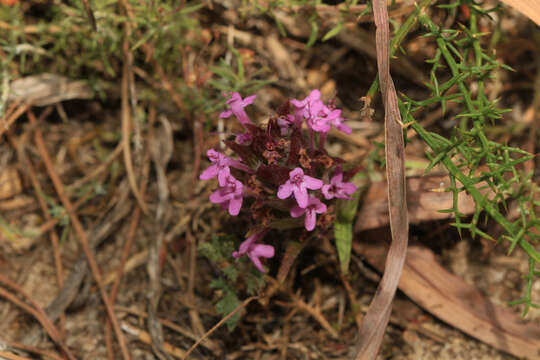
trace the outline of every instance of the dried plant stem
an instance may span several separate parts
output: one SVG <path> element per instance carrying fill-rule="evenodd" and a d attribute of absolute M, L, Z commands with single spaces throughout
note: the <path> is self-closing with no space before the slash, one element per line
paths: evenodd
<path fill-rule="evenodd" d="M 376 28 L 377 60 L 380 87 L 385 107 L 385 140 L 386 170 L 388 185 L 389 216 L 392 241 L 386 260 L 385 272 L 365 317 L 359 333 L 356 360 L 374 360 L 379 350 L 391 312 L 393 299 L 396 292 L 406 256 L 408 241 L 408 218 L 405 189 L 404 154 L 404 142 L 402 132 L 401 119 L 396 91 L 390 74 L 389 67 L 390 50 L 389 25 L 386 1 L 382 0 L 374 0 L 373 6 Z"/>
<path fill-rule="evenodd" d="M 215 325 L 209 330 L 187 350 L 186 354 L 184 359 L 187 359 L 192 352 L 199 346 L 199 344 L 207 338 L 221 326 L 239 311 L 247 306 L 251 302 L 259 298 L 259 296 L 252 296 L 247 299 L 241 304 L 235 308 L 232 312 L 228 314 L 224 317 Z"/>
<path fill-rule="evenodd" d="M 46 220 L 48 221 L 52 220 L 48 207 L 42 195 L 44 192 L 38 180 L 36 172 L 32 164 L 27 157 L 20 143 L 16 146 L 21 161 L 27 170 L 38 200 L 40 206 Z M 63 288 L 64 280 L 64 276 L 61 257 L 60 246 L 60 241 L 57 233 L 53 228 L 49 234 L 52 246 L 54 260 L 56 271 L 56 276 L 59 289 Z M 60 332 L 64 334 L 65 316 L 62 312 L 60 316 Z"/>
<path fill-rule="evenodd" d="M 115 278 L 109 294 L 110 294 L 111 305 L 114 305 L 121 279 L 124 273 L 124 267 L 131 250 L 136 231 L 138 226 L 142 211 L 140 207 L 137 207 L 132 217 L 127 236 L 121 255 L 120 263 L 117 269 Z M 141 196 L 144 198 L 148 181 L 149 164 L 150 156 L 148 150 L 145 155 L 143 175 L 141 182 L 140 191 Z M 111 322 L 107 320 L 106 333 L 107 346 L 109 359 L 114 359 L 114 354 L 112 350 L 112 342 L 110 341 L 111 327 Z M 152 126 L 153 120 L 150 121 L 150 126 Z"/>
<path fill-rule="evenodd" d="M 28 104 L 22 104 L 17 107 L 14 110 L 9 116 L 5 116 L 0 127 L 0 138 L 3 134 L 3 133 L 7 131 L 10 127 L 23 113 L 29 109 L 30 105 Z M 9 113 L 9 108 L 8 111 Z"/>
<path fill-rule="evenodd" d="M 71 222 L 86 256 L 93 276 L 99 288 L 101 296 L 112 324 L 121 349 L 123 359 L 127 360 L 131 358 L 128 351 L 126 342 L 118 322 L 116 318 L 106 291 L 100 271 L 89 244 L 88 238 L 84 230 L 82 225 L 74 211 L 73 205 L 66 194 L 63 184 L 55 169 L 51 158 L 46 147 L 41 131 L 36 126 L 35 133 L 35 140 L 37 147 L 58 195 L 69 216 Z M 32 111 L 28 111 L 27 113 L 32 125 L 37 125 L 37 121 Z"/>
<path fill-rule="evenodd" d="M 0 296 L 5 298 L 31 315 L 41 324 L 49 336 L 60 348 L 70 360 L 75 358 L 63 342 L 60 334 L 58 330 L 42 308 L 21 288 L 16 284 L 7 278 L 6 278 L 0 274 L 0 283 L 14 290 L 23 296 L 30 304 L 30 306 L 22 301 L 5 289 L 0 286 Z"/>
<path fill-rule="evenodd" d="M 139 191 L 135 177 L 132 161 L 130 143 L 130 137 L 131 131 L 130 131 L 132 119 L 131 118 L 129 102 L 129 69 L 130 67 L 127 60 L 128 56 L 125 56 L 123 68 L 123 73 L 121 87 L 122 98 L 121 102 L 122 124 L 122 140 L 124 161 L 129 182 L 132 192 L 144 213 L 148 213 L 147 206 Z M 126 44 L 125 47 L 127 46 L 129 52 L 129 48 Z"/>
<path fill-rule="evenodd" d="M 10 360 L 30 360 L 30 359 L 26 357 L 22 357 L 5 351 L 0 351 L 0 358 Z"/>
<path fill-rule="evenodd" d="M 106 160 L 82 178 L 77 180 L 68 186 L 69 189 L 76 189 L 78 188 L 99 175 L 109 167 L 112 163 L 121 153 L 123 149 L 123 144 L 121 141 L 116 147 L 110 154 Z"/>
<path fill-rule="evenodd" d="M 64 360 L 64 358 L 51 351 L 41 349 L 34 346 L 32 346 L 25 344 L 11 342 L 7 342 L 8 345 L 13 348 L 23 350 L 23 351 L 38 354 L 46 358 L 49 358 L 53 360 Z"/>

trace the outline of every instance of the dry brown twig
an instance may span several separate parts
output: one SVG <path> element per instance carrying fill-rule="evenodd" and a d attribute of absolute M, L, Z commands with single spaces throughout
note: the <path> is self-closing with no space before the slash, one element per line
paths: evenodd
<path fill-rule="evenodd" d="M 254 300 L 258 299 L 260 296 L 252 296 L 243 301 L 243 303 L 237 306 L 232 312 L 228 314 L 224 317 L 215 325 L 209 330 L 196 342 L 186 352 L 184 359 L 187 359 L 192 352 L 199 346 L 199 344 L 207 338 L 227 321 L 239 311 L 244 308 L 250 303 Z"/>
<path fill-rule="evenodd" d="M 162 325 L 192 340 L 196 341 L 201 337 L 188 329 L 183 327 L 178 324 L 166 319 L 161 319 L 160 317 L 159 321 Z M 215 356 L 219 358 L 222 354 L 222 350 L 217 342 L 212 340 L 207 337 L 207 338 L 200 343 L 203 346 L 214 353 Z M 122 312 L 139 317 L 143 319 L 148 318 L 148 314 L 142 311 L 138 311 L 130 308 L 116 305 L 115 307 L 115 311 Z"/>
<path fill-rule="evenodd" d="M 144 213 L 148 212 L 147 206 L 139 191 L 135 177 L 131 153 L 130 139 L 132 122 L 131 112 L 129 102 L 130 75 L 132 64 L 132 55 L 129 48 L 128 35 L 129 31 L 126 30 L 125 39 L 123 44 L 124 58 L 121 86 L 121 100 L 122 134 L 122 138 L 124 161 L 129 182 L 132 192 Z M 129 27 L 128 22 L 125 22 L 127 30 Z"/>
<path fill-rule="evenodd" d="M 137 207 L 132 217 L 127 236 L 121 255 L 120 263 L 117 269 L 113 284 L 110 291 L 111 304 L 114 305 L 121 279 L 124 273 L 124 268 L 128 257 L 130 253 L 135 235 L 140 219 L 142 211 L 140 207 Z M 140 195 L 144 198 L 148 181 L 149 164 L 150 156 L 149 152 L 147 151 L 144 157 L 143 163 L 142 176 L 140 188 Z M 106 328 L 106 342 L 108 351 L 109 359 L 114 359 L 114 352 L 112 351 L 111 330 L 111 324 L 108 320 Z M 150 128 L 153 124 L 155 115 L 151 110 L 150 121 Z"/>
<path fill-rule="evenodd" d="M 30 360 L 30 359 L 26 357 L 22 357 L 5 351 L 1 351 L 0 349 L 0 357 L 1 359 L 14 360 Z"/>
<path fill-rule="evenodd" d="M 11 139 L 14 146 L 16 148 L 19 159 L 26 169 L 33 186 L 40 206 L 46 220 L 50 221 L 52 218 L 49 212 L 48 207 L 42 195 L 44 193 L 38 179 L 37 174 L 32 164 L 26 155 L 24 147 L 28 133 L 24 133 L 22 141 L 18 142 L 12 137 Z M 50 235 L 50 240 L 52 245 L 54 262 L 55 264 L 57 281 L 59 289 L 63 287 L 64 279 L 61 255 L 59 245 L 60 241 L 57 233 L 51 228 Z M 64 334 L 65 318 L 64 314 L 60 314 L 60 332 Z M 40 120 L 48 116 L 52 110 L 52 107 L 48 107 L 40 116 Z"/>
<path fill-rule="evenodd" d="M 89 244 L 88 238 L 78 217 L 75 213 L 73 206 L 67 195 L 63 184 L 55 169 L 51 158 L 46 147 L 41 131 L 37 126 L 37 120 L 30 109 L 27 114 L 32 125 L 36 125 L 35 132 L 35 141 L 40 154 L 57 193 L 61 201 L 69 216 L 71 222 L 85 254 L 93 276 L 99 288 L 100 293 L 109 317 L 113 326 L 118 341 L 121 349 L 122 357 L 126 360 L 130 359 L 129 353 L 125 339 L 114 313 L 104 285 L 101 273 Z"/>
<path fill-rule="evenodd" d="M 30 305 L 27 304 L 19 299 L 4 288 L 0 287 L 0 296 L 5 298 L 31 315 L 41 324 L 49 336 L 60 348 L 70 360 L 75 359 L 74 355 L 69 350 L 65 345 L 58 330 L 42 308 L 19 286 L 7 278 L 6 278 L 0 274 L 0 283 L 12 289 L 23 296 Z"/>
<path fill-rule="evenodd" d="M 22 350 L 26 352 L 33 353 L 40 355 L 46 358 L 49 358 L 53 360 L 64 360 L 64 358 L 50 351 L 41 349 L 34 346 L 30 346 L 30 345 L 12 342 L 7 342 L 7 343 L 9 347 Z"/>

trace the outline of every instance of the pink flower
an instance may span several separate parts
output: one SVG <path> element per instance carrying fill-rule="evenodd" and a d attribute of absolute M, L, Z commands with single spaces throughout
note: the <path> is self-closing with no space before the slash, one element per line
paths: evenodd
<path fill-rule="evenodd" d="M 242 133 L 236 134 L 235 140 L 237 144 L 243 145 L 251 143 L 253 136 L 251 133 L 247 132 L 246 133 Z"/>
<path fill-rule="evenodd" d="M 293 115 L 283 115 L 278 117 L 277 121 L 277 125 L 279 126 L 281 135 L 284 136 L 288 135 L 291 127 L 294 123 L 295 119 Z"/>
<path fill-rule="evenodd" d="M 255 243 L 263 238 L 268 230 L 264 230 L 251 236 L 242 243 L 239 248 L 239 251 L 234 251 L 232 254 L 233 257 L 237 259 L 242 256 L 247 254 L 247 255 L 260 272 L 266 272 L 266 270 L 263 266 L 259 258 L 259 257 L 270 258 L 274 257 L 274 248 L 270 245 L 261 244 Z"/>
<path fill-rule="evenodd" d="M 303 170 L 301 168 L 297 167 L 289 173 L 290 179 L 280 186 L 277 193 L 278 198 L 285 199 L 290 197 L 293 192 L 298 204 L 301 208 L 305 208 L 308 204 L 308 196 L 307 189 L 315 190 L 319 189 L 323 186 L 323 182 L 320 180 L 304 174 Z"/>
<path fill-rule="evenodd" d="M 332 107 L 328 108 L 326 106 L 324 110 L 327 115 L 328 123 L 336 128 L 341 131 L 347 134 L 351 134 L 352 133 L 352 129 L 348 126 L 342 123 L 345 119 L 341 117 L 341 110 L 338 110 Z"/>
<path fill-rule="evenodd" d="M 224 183 L 228 173 L 225 172 L 225 169 L 229 170 L 229 167 L 232 163 L 232 159 L 212 149 L 207 150 L 207 155 L 212 164 L 211 166 L 210 166 L 201 173 L 200 178 L 202 180 L 207 180 L 212 178 L 218 175 L 218 180 L 220 184 Z"/>
<path fill-rule="evenodd" d="M 230 109 L 222 112 L 219 116 L 221 118 L 229 118 L 233 114 L 235 115 L 242 125 L 251 123 L 249 118 L 244 109 L 248 105 L 253 103 L 253 101 L 256 97 L 256 95 L 251 95 L 242 100 L 241 95 L 237 92 L 232 92 L 229 99 L 226 103 L 230 106 Z"/>
<path fill-rule="evenodd" d="M 356 191 L 356 187 L 353 183 L 347 182 L 343 182 L 343 174 L 340 166 L 336 170 L 335 174 L 332 178 L 330 184 L 326 184 L 322 186 L 322 192 L 324 196 L 327 200 L 334 198 L 350 199 L 350 195 L 351 195 Z"/>
<path fill-rule="evenodd" d="M 300 100 L 294 99 L 289 101 L 294 107 L 294 115 L 296 123 L 299 127 L 301 124 L 303 119 L 309 117 L 308 108 L 313 104 L 319 102 L 323 103 L 320 101 L 321 93 L 318 89 L 313 89 L 310 93 L 304 100 Z"/>
<path fill-rule="evenodd" d="M 223 209 L 227 210 L 231 216 L 235 216 L 239 214 L 243 200 L 243 184 L 231 175 L 228 167 L 223 172 L 223 182 L 219 181 L 221 188 L 214 192 L 210 196 L 210 201 L 221 205 Z"/>
<path fill-rule="evenodd" d="M 337 116 L 341 113 L 340 109 L 338 114 L 335 113 L 335 111 L 330 112 L 322 102 L 318 101 L 308 106 L 308 115 L 306 119 L 307 124 L 309 128 L 315 131 L 320 132 L 326 133 L 331 129 L 329 122 L 333 120 Z"/>
<path fill-rule="evenodd" d="M 250 168 L 246 165 L 237 160 L 232 159 L 225 155 L 214 150 L 215 149 L 210 149 L 207 151 L 207 155 L 212 164 L 211 166 L 210 166 L 202 172 L 199 178 L 202 180 L 207 180 L 217 176 L 220 186 L 224 186 L 225 180 L 230 173 L 229 167 L 237 168 L 238 169 L 250 173 L 256 172 Z"/>
<path fill-rule="evenodd" d="M 298 206 L 296 206 L 290 209 L 290 213 L 292 217 L 296 218 L 301 216 L 305 214 L 304 222 L 306 230 L 311 231 L 315 228 L 316 222 L 316 214 L 321 214 L 327 211 L 327 206 L 314 196 L 310 196 L 308 202 L 307 207 L 303 208 Z"/>

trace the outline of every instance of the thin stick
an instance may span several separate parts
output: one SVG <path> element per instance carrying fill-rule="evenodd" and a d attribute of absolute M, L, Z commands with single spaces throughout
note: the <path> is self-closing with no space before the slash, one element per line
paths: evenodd
<path fill-rule="evenodd" d="M 11 114 L 9 118 L 5 119 L 4 119 L 2 128 L 1 126 L 0 129 L 0 137 L 2 136 L 4 132 L 8 130 L 12 124 L 14 122 L 26 111 L 30 108 L 30 104 L 22 104 Z"/>
<path fill-rule="evenodd" d="M 128 94 L 129 86 L 128 79 L 129 81 L 129 67 L 127 62 L 125 59 L 123 67 L 123 73 L 121 87 L 122 97 L 121 95 L 122 123 L 122 140 L 124 160 L 129 183 L 133 194 L 144 213 L 148 212 L 147 207 L 137 187 L 137 183 L 135 179 L 134 171 L 132 161 L 130 143 L 130 127 L 131 119 Z"/>
<path fill-rule="evenodd" d="M 69 359 L 76 359 L 73 355 L 63 343 L 59 331 L 48 317 L 44 310 L 20 287 L 9 279 L 0 274 L 0 282 L 6 286 L 11 288 L 23 296 L 32 306 L 25 303 L 5 289 L 0 286 L 0 296 L 5 298 L 31 315 L 41 324 L 51 339 L 59 346 Z"/>
<path fill-rule="evenodd" d="M 30 179 L 34 188 L 39 203 L 46 220 L 51 220 L 52 218 L 50 214 L 46 203 L 43 198 L 42 194 L 44 193 L 32 164 L 26 155 L 23 144 L 27 143 L 26 138 L 27 133 L 25 133 L 23 139 L 19 142 L 12 136 L 8 137 L 11 144 L 16 150 L 21 162 L 28 171 Z M 61 254 L 59 248 L 59 239 L 56 231 L 52 230 L 50 234 L 50 239 L 52 244 L 58 287 L 63 288 L 63 270 L 61 258 Z M 64 335 L 65 316 L 61 314 L 59 328 L 61 334 Z M 40 116 L 40 121 L 51 113 L 53 107 L 48 107 Z"/>
<path fill-rule="evenodd" d="M 31 360 L 30 358 L 24 357 L 19 356 L 8 352 L 2 351 L 0 351 L 0 359 L 16 360 Z"/>
<path fill-rule="evenodd" d="M 208 331 L 198 340 L 189 348 L 185 355 L 186 360 L 192 352 L 199 346 L 199 344 L 207 338 L 222 325 L 239 311 L 247 306 L 251 302 L 259 298 L 259 296 L 252 296 L 244 301 L 243 303 L 238 306 L 230 313 L 222 319 Z"/>
<path fill-rule="evenodd" d="M 64 358 L 51 351 L 46 350 L 38 348 L 37 347 L 19 343 L 11 342 L 7 342 L 8 345 L 13 348 L 19 349 L 24 351 L 41 355 L 50 358 L 54 360 L 64 360 Z"/>
<path fill-rule="evenodd" d="M 114 306 L 118 290 L 124 271 L 125 264 L 130 253 L 135 235 L 139 222 L 141 214 L 141 208 L 137 207 L 132 217 L 126 240 L 122 251 L 120 263 L 116 271 L 116 275 L 111 290 L 109 291 L 111 303 Z M 146 191 L 149 168 L 149 163 L 150 155 L 148 150 L 145 155 L 143 174 L 143 177 L 141 181 L 140 192 L 141 196 L 144 197 Z M 106 328 L 106 332 L 107 346 L 109 359 L 113 359 L 112 345 L 110 341 L 111 324 L 108 320 Z"/>
<path fill-rule="evenodd" d="M 27 157 L 23 148 L 19 145 L 17 147 L 20 158 L 28 172 L 31 181 L 33 186 L 40 206 L 46 220 L 48 221 L 52 219 L 45 201 L 42 195 L 44 192 L 37 178 L 37 175 L 32 164 Z M 63 288 L 64 280 L 63 270 L 59 242 L 57 231 L 51 230 L 50 234 L 50 240 L 52 244 L 53 254 L 56 272 L 57 282 L 59 289 Z M 60 329 L 61 333 L 64 333 L 65 318 L 64 314 L 60 314 Z M 13 139 L 14 143 L 15 139 Z"/>
<path fill-rule="evenodd" d="M 102 299 L 112 324 L 121 349 L 123 359 L 129 360 L 130 356 L 125 339 L 114 313 L 104 285 L 100 271 L 89 244 L 88 238 L 78 217 L 75 213 L 73 206 L 66 193 L 60 178 L 57 173 L 47 149 L 40 129 L 36 126 L 35 131 L 35 140 L 37 147 L 58 195 L 69 216 L 71 222 L 86 256 L 93 276 L 99 288 Z M 37 125 L 37 120 L 30 109 L 27 113 L 31 123 Z"/>
<path fill-rule="evenodd" d="M 74 189 L 78 188 L 99 175 L 108 168 L 113 161 L 119 156 L 123 149 L 123 144 L 121 141 L 116 147 L 110 154 L 106 160 L 82 178 L 77 180 L 68 186 L 69 189 Z"/>

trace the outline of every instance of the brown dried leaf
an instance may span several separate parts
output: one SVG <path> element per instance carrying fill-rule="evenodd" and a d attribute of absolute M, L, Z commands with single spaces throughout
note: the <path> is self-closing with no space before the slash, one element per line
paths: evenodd
<path fill-rule="evenodd" d="M 61 101 L 75 99 L 89 99 L 93 97 L 93 93 L 90 87 L 84 81 L 75 81 L 59 75 L 45 73 L 38 75 L 34 75 L 15 80 L 10 83 L 10 89 L 8 97 L 8 101 L 19 101 L 30 102 L 36 106 L 45 106 L 57 103 Z"/>
<path fill-rule="evenodd" d="M 407 192 L 407 202 L 409 218 L 410 223 L 418 223 L 426 221 L 455 218 L 453 213 L 442 213 L 438 211 L 440 210 L 452 208 L 453 202 L 453 193 L 445 190 L 449 186 L 450 181 L 448 176 L 434 176 L 411 177 L 406 180 Z M 377 228 L 385 226 L 389 223 L 388 200 L 386 196 L 387 182 L 380 182 L 371 184 L 364 198 L 357 214 L 358 221 L 356 223 L 355 232 Z M 464 192 L 458 193 L 458 208 L 461 213 L 467 215 L 474 213 L 475 204 L 471 196 Z"/>
<path fill-rule="evenodd" d="M 502 307 L 495 305 L 473 286 L 469 285 L 462 279 L 446 271 L 436 260 L 435 256 L 429 249 L 421 247 L 409 247 L 407 254 L 407 258 L 399 284 L 399 288 L 410 298 L 423 308 L 446 323 L 491 346 L 520 358 L 535 359 L 540 359 L 540 326 L 531 322 L 527 323 L 519 316 Z M 357 242 L 353 247 L 356 252 L 360 251 L 372 265 L 381 270 L 384 266 L 384 249 L 380 246 L 362 246 L 361 250 Z"/>
<path fill-rule="evenodd" d="M 404 143 L 402 132 L 401 120 L 396 93 L 389 69 L 389 26 L 386 0 L 376 0 L 372 2 L 376 28 L 377 64 L 381 90 L 385 107 L 385 139 L 386 167 L 388 186 L 389 214 L 392 242 L 387 256 L 385 272 L 364 319 L 359 333 L 356 360 L 371 360 L 375 359 L 379 350 L 391 312 L 393 298 L 395 294 L 405 259 L 408 241 L 408 221 L 406 195 L 404 160 Z"/>
<path fill-rule="evenodd" d="M 537 0 L 502 0 L 502 2 L 512 7 L 513 7 L 540 26 L 540 2 Z"/>

